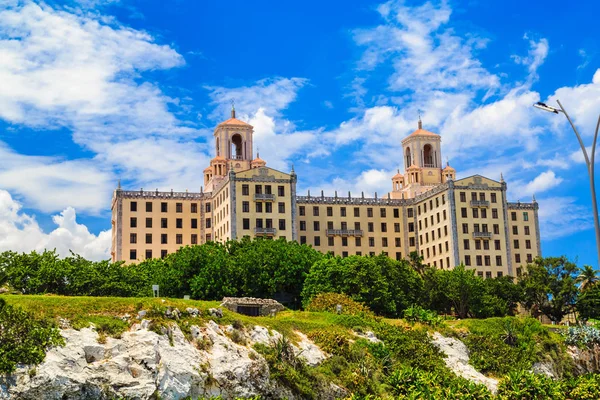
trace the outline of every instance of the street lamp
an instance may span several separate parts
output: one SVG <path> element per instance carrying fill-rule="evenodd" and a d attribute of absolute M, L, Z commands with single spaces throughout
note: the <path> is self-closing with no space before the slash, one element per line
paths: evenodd
<path fill-rule="evenodd" d="M 595 156 L 596 144 L 600 126 L 600 116 L 599 116 L 594 136 L 591 152 L 591 157 L 589 157 L 580 135 L 568 114 L 558 99 L 557 100 L 560 109 L 549 106 L 544 103 L 540 102 L 535 103 L 533 106 L 539 109 L 557 114 L 562 113 L 566 116 L 572 128 L 576 135 L 582 150 L 588 171 L 590 182 L 591 195 L 596 237 L 597 252 L 599 265 L 600 265 L 600 227 L 596 197 L 594 172 Z"/>

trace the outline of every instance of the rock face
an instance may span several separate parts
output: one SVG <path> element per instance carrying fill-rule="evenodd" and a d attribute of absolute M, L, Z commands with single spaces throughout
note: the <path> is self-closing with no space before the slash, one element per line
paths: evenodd
<path fill-rule="evenodd" d="M 221 396 L 225 399 L 260 395 L 266 398 L 295 398 L 294 394 L 271 379 L 267 363 L 250 345 L 254 343 L 273 344 L 282 336 L 278 333 L 256 325 L 250 332 L 238 331 L 248 346 L 234 342 L 230 337 L 234 330 L 231 326 L 222 327 L 211 321 L 203 326 L 191 326 L 190 331 L 191 340 L 186 339 L 177 324 L 172 324 L 163 335 L 148 330 L 148 320 L 143 320 L 118 339 L 108 338 L 104 344 L 98 343 L 98 335 L 91 327 L 79 330 L 66 329 L 61 332 L 66 340 L 66 346 L 49 350 L 44 362 L 36 367 L 34 372 L 23 366 L 11 377 L 0 381 L 0 399 L 104 399 L 113 398 L 146 399 L 158 395 L 163 399 L 173 399 Z M 316 365 L 325 359 L 326 355 L 303 335 L 296 349 L 298 357 L 304 357 L 309 365 Z M 331 393 L 345 394 L 343 390 L 332 386 Z M 323 398 L 336 398 L 325 392 Z"/>
<path fill-rule="evenodd" d="M 459 376 L 479 384 L 483 384 L 493 393 L 497 393 L 498 380 L 487 377 L 476 370 L 473 366 L 469 365 L 469 351 L 464 343 L 457 339 L 446 337 L 435 331 L 432 338 L 433 342 L 447 357 L 445 360 L 447 367 Z"/>
<path fill-rule="evenodd" d="M 600 373 L 600 345 L 594 343 L 593 347 L 582 349 L 575 346 L 568 346 L 567 352 L 572 358 L 575 363 L 575 366 L 579 374 Z"/>

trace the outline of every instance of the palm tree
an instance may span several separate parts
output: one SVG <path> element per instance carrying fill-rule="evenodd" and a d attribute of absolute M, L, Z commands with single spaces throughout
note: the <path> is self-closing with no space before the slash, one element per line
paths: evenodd
<path fill-rule="evenodd" d="M 580 290 L 584 291 L 590 288 L 596 284 L 600 279 L 598 275 L 598 271 L 593 269 L 593 267 L 588 265 L 584 265 L 576 279 L 577 282 L 580 283 Z"/>

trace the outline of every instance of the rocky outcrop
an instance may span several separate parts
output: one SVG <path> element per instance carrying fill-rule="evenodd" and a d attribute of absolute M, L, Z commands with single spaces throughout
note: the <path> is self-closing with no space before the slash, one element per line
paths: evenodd
<path fill-rule="evenodd" d="M 445 362 L 448 368 L 457 375 L 476 383 L 485 385 L 492 393 L 497 393 L 498 380 L 490 378 L 477 371 L 474 367 L 469 364 L 469 353 L 468 349 L 464 343 L 457 339 L 446 337 L 437 332 L 432 335 L 432 342 L 446 355 Z"/>
<path fill-rule="evenodd" d="M 600 344 L 594 344 L 589 347 L 581 348 L 574 346 L 568 346 L 567 352 L 573 359 L 578 374 L 600 373 Z"/>
<path fill-rule="evenodd" d="M 33 369 L 22 367 L 12 376 L 0 381 L 0 399 L 94 399 L 113 398 L 146 399 L 158 395 L 163 399 L 172 399 L 220 396 L 226 399 L 259 395 L 268 398 L 295 398 L 294 394 L 271 379 L 267 362 L 250 346 L 255 343 L 274 344 L 282 335 L 257 326 L 248 331 L 238 330 L 237 344 L 232 338 L 232 326 L 222 327 L 212 321 L 203 326 L 191 326 L 188 339 L 174 323 L 162 335 L 148 330 L 149 320 L 142 320 L 119 339 L 107 338 L 105 343 L 98 343 L 99 335 L 91 328 L 78 330 L 69 329 L 61 330 L 67 345 L 49 350 L 44 362 Z M 310 365 L 317 365 L 328 356 L 302 334 L 294 352 Z M 332 385 L 331 393 L 345 393 Z M 325 393 L 324 397 L 333 398 L 337 396 Z"/>

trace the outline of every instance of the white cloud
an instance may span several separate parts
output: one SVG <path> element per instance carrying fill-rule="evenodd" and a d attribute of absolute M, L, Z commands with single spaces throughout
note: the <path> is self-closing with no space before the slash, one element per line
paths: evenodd
<path fill-rule="evenodd" d="M 376 192 L 379 199 L 392 190 L 391 178 L 396 172 L 395 170 L 375 169 L 370 169 L 364 171 L 356 177 L 351 179 L 347 179 L 339 176 L 335 177 L 328 182 L 317 183 L 311 182 L 312 186 L 309 188 L 312 196 L 318 196 L 323 191 L 325 196 L 333 196 L 336 190 L 339 197 L 347 197 L 350 190 L 352 197 L 359 197 L 364 193 L 365 197 L 373 197 Z"/>
<path fill-rule="evenodd" d="M 587 230 L 593 228 L 593 222 L 591 210 L 576 203 L 576 199 L 572 197 L 550 197 L 538 200 L 539 206 L 538 214 L 540 221 L 541 238 L 547 240 L 551 240 L 572 235 L 577 232 Z"/>
<path fill-rule="evenodd" d="M 543 64 L 548 54 L 549 48 L 549 44 L 547 39 L 541 38 L 537 41 L 531 38 L 526 34 L 523 39 L 529 40 L 529 45 L 530 47 L 527 56 L 512 55 L 513 60 L 518 64 L 524 65 L 527 67 L 529 75 L 528 79 L 530 82 L 538 78 L 537 72 L 538 68 Z"/>
<path fill-rule="evenodd" d="M 549 170 L 539 174 L 535 178 L 528 182 L 518 181 L 511 182 L 509 190 L 513 197 L 520 199 L 523 199 L 524 197 L 542 193 L 554 188 L 561 184 L 563 182 L 563 178 L 556 176 L 555 171 Z"/>
<path fill-rule="evenodd" d="M 53 217 L 53 222 L 58 226 L 51 233 L 44 233 L 36 221 L 35 218 L 22 212 L 20 204 L 15 201 L 7 191 L 0 189 L 0 251 L 9 250 L 20 252 L 39 251 L 56 249 L 60 256 L 68 256 L 70 250 L 88 259 L 95 260 L 109 259 L 110 255 L 111 235 L 111 230 L 101 232 L 97 235 L 91 234 L 85 226 L 77 223 L 75 209 L 69 207 L 59 214 Z"/>

